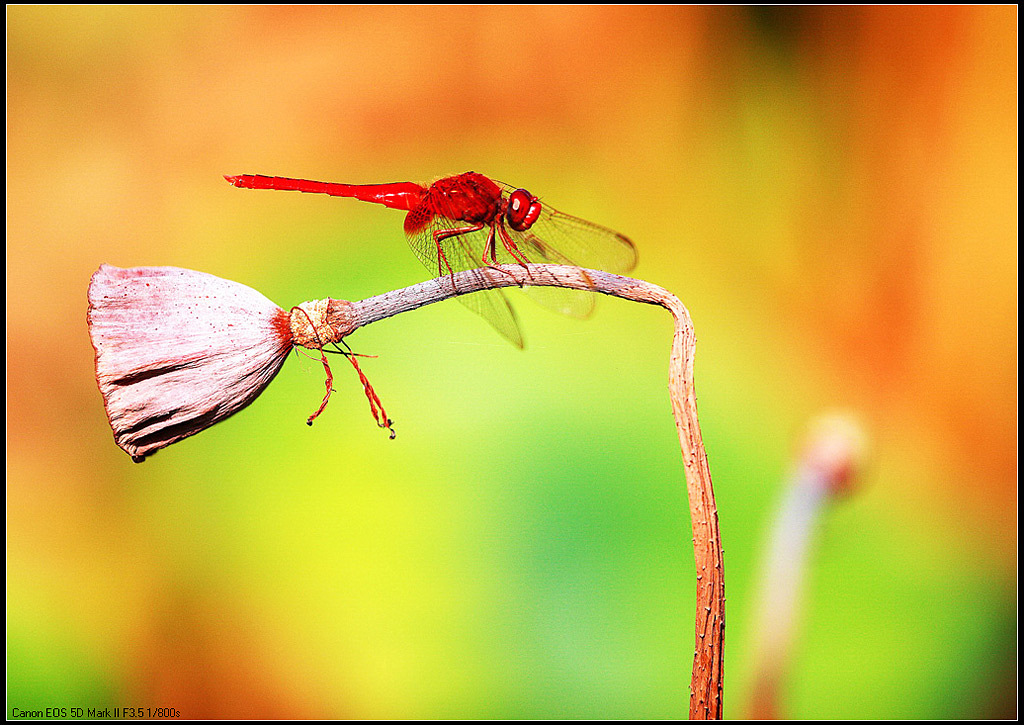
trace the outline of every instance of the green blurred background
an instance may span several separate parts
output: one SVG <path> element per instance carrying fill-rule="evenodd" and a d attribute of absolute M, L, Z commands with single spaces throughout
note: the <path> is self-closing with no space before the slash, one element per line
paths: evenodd
<path fill-rule="evenodd" d="M 345 199 L 232 189 L 220 175 L 257 172 L 353 183 L 422 180 L 473 169 L 530 190 L 564 210 L 626 232 L 641 250 L 636 275 L 678 293 L 696 320 L 698 401 L 724 536 L 727 599 L 725 716 L 741 717 L 750 699 L 757 576 L 795 445 L 809 420 L 826 409 L 849 409 L 864 423 L 873 447 L 859 491 L 833 508 L 819 533 L 783 708 L 795 718 L 972 718 L 1016 715 L 1017 555 L 1017 8 L 334 7 L 100 8 L 7 8 L 7 708 L 173 706 L 187 717 L 374 718 L 685 718 L 693 641 L 694 571 L 683 472 L 665 387 L 671 323 L 664 311 L 609 298 L 583 323 L 519 302 L 528 350 L 517 351 L 456 302 L 442 303 L 365 328 L 351 338 L 397 427 L 395 442 L 375 427 L 353 371 L 336 364 L 336 395 L 313 429 L 303 424 L 324 392 L 320 363 L 295 355 L 267 391 L 243 413 L 136 466 L 113 442 L 94 379 L 85 318 L 87 281 L 99 264 L 186 266 L 250 285 L 285 307 L 316 297 L 360 299 L 426 278 L 401 235 L 402 213 Z"/>

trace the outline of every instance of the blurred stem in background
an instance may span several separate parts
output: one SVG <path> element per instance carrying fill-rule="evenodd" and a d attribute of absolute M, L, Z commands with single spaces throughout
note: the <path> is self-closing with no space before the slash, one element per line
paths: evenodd
<path fill-rule="evenodd" d="M 784 686 L 799 620 L 801 593 L 815 533 L 831 502 L 850 492 L 862 468 L 865 454 L 865 434 L 853 417 L 845 414 L 828 414 L 817 419 L 811 426 L 792 473 L 770 538 L 759 603 L 755 615 L 757 619 L 754 654 L 756 659 L 754 684 L 747 716 L 752 719 L 777 719 L 785 716 L 780 705 L 780 693 Z"/>

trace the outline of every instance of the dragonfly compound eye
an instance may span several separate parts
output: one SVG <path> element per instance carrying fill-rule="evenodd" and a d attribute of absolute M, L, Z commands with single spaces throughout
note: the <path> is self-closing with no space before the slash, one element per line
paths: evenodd
<path fill-rule="evenodd" d="M 540 215 L 542 206 L 537 198 L 524 189 L 518 189 L 509 196 L 506 213 L 506 217 L 510 227 L 516 231 L 524 231 L 530 228 Z"/>

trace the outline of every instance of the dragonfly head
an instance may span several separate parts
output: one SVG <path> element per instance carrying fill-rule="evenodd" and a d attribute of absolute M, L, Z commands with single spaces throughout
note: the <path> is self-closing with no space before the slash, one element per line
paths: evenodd
<path fill-rule="evenodd" d="M 539 216 L 542 206 L 538 198 L 523 189 L 518 189 L 511 193 L 508 199 L 505 215 L 509 225 L 513 230 L 521 232 L 530 228 Z"/>

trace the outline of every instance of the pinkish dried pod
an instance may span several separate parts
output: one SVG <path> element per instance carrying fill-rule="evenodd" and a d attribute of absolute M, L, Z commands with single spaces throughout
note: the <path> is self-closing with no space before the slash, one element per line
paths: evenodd
<path fill-rule="evenodd" d="M 258 292 L 246 286 L 203 273 L 172 267 L 144 267 L 125 269 L 102 264 L 89 285 L 88 325 L 95 354 L 96 376 L 116 443 L 137 462 L 159 449 L 201 431 L 241 410 L 256 398 L 280 370 L 293 344 L 289 314 Z"/>
<path fill-rule="evenodd" d="M 103 264 L 92 278 L 89 289 L 88 327 L 95 352 L 96 376 L 116 443 L 138 462 L 163 447 L 197 433 L 238 412 L 253 401 L 278 373 L 293 345 L 318 350 L 327 375 L 326 392 L 319 409 L 307 420 L 310 424 L 323 411 L 332 391 L 333 378 L 322 346 L 340 341 L 355 328 L 348 301 L 329 299 L 304 302 L 287 312 L 250 287 L 199 272 L 173 267 L 143 267 L 123 269 Z M 344 352 L 358 374 L 377 424 L 395 434 L 378 397 L 358 366 L 353 352 Z"/>

